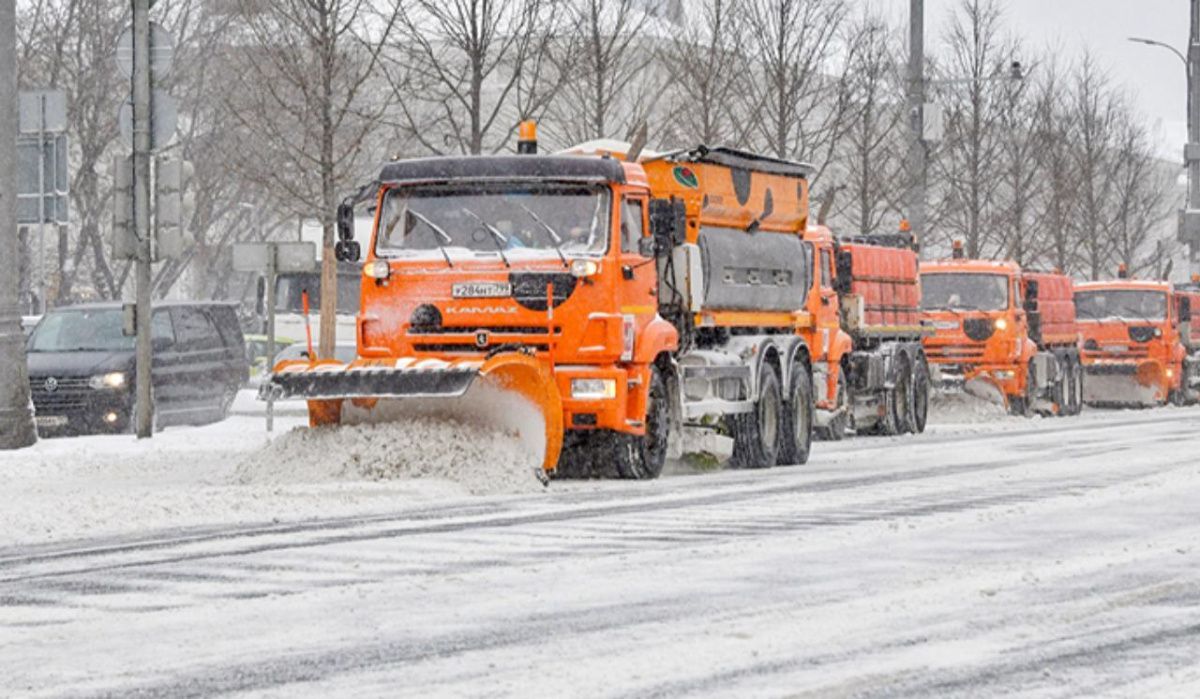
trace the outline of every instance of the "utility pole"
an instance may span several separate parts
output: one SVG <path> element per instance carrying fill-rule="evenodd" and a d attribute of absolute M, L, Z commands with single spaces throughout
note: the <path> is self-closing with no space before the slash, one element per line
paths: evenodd
<path fill-rule="evenodd" d="M 1188 193 L 1187 210 L 1192 212 L 1200 210 L 1200 0 L 1191 0 L 1190 36 L 1187 56 L 1188 94 L 1188 143 L 1185 149 L 1188 173 Z M 1190 273 L 1200 272 L 1200 241 L 1194 238 L 1188 241 L 1189 251 Z"/>
<path fill-rule="evenodd" d="M 924 62 L 924 0 L 910 0 L 909 56 L 908 67 L 908 85 L 907 94 L 910 119 L 910 136 L 907 167 L 909 186 L 907 195 L 908 219 L 914 239 L 924 248 L 926 244 L 926 205 L 927 193 L 926 152 L 923 138 L 925 93 Z"/>
<path fill-rule="evenodd" d="M 132 0 L 133 57 L 132 86 L 133 116 L 133 182 L 134 224 L 137 246 L 135 282 L 136 324 L 136 430 L 138 439 L 152 437 L 153 423 L 151 320 L 152 316 L 152 239 L 150 227 L 151 197 L 152 190 L 150 181 L 152 92 L 150 62 L 150 29 L 149 12 L 150 0 Z"/>
<path fill-rule="evenodd" d="M 37 440 L 30 404 L 29 384 L 18 300 L 18 250 L 16 194 L 16 144 L 18 128 L 15 34 L 15 0 L 0 0 L 0 449 L 15 449 L 29 446 Z"/>

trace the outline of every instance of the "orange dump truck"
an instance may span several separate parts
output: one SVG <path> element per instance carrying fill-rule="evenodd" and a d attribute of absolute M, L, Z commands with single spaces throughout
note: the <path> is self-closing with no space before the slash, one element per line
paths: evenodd
<path fill-rule="evenodd" d="M 921 264 L 923 316 L 934 328 L 934 335 L 925 338 L 925 350 L 934 369 L 934 383 L 943 391 L 961 390 L 998 397 L 1014 414 L 1076 414 L 1082 407 L 1083 375 L 1070 277 L 1059 274 L 1023 272 L 1015 263 L 955 258 Z"/>
<path fill-rule="evenodd" d="M 848 432 L 890 434 L 924 431 L 929 399 L 929 370 L 920 341 L 925 332 L 921 324 L 918 259 L 909 236 L 872 235 L 836 237 L 824 226 L 812 226 L 805 239 L 813 246 L 816 268 L 807 308 L 817 322 L 803 333 L 819 360 L 813 363 L 818 437 L 839 440 Z"/>
<path fill-rule="evenodd" d="M 1080 283 L 1075 285 L 1075 298 L 1079 324 L 1084 340 L 1083 360 L 1086 372 L 1085 401 L 1097 405 L 1146 406 L 1161 405 L 1167 402 L 1184 403 L 1187 399 L 1187 387 L 1184 382 L 1184 366 L 1188 353 L 1184 340 L 1190 335 L 1190 302 L 1179 304 L 1179 297 L 1168 282 L 1122 279 Z"/>
<path fill-rule="evenodd" d="M 359 202 L 346 201 L 339 210 L 339 258 L 364 261 L 356 362 L 299 362 L 277 366 L 262 393 L 307 398 L 312 425 L 395 419 L 412 411 L 498 413 L 540 456 L 545 473 L 573 465 L 573 454 L 628 478 L 656 478 L 681 425 L 723 423 L 733 437 L 736 461 L 751 468 L 806 461 L 813 423 L 812 373 L 815 356 L 804 332 L 816 323 L 806 304 L 813 269 L 804 238 L 808 215 L 807 165 L 725 149 L 702 148 L 627 161 L 621 152 L 537 155 L 535 133 L 523 125 L 521 155 L 425 158 L 389 163 Z M 355 203 L 374 208 L 375 231 L 365 251 L 349 237 Z"/>

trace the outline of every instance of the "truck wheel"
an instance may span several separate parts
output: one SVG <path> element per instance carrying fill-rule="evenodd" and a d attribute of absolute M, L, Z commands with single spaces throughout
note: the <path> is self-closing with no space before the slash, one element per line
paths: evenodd
<path fill-rule="evenodd" d="M 880 431 L 883 435 L 892 436 L 902 434 L 907 428 L 912 404 L 911 383 L 912 376 L 907 357 L 903 355 L 896 355 L 895 379 L 893 388 L 885 392 L 885 409 L 883 418 L 880 424 Z"/>
<path fill-rule="evenodd" d="M 620 436 L 615 460 L 618 473 L 622 478 L 644 480 L 656 479 L 661 474 L 665 461 L 669 436 L 670 416 L 670 404 L 665 382 L 658 368 L 654 366 L 651 371 L 645 429 L 645 436 Z"/>
<path fill-rule="evenodd" d="M 739 466 L 747 468 L 763 468 L 775 465 L 781 440 L 780 422 L 784 412 L 782 402 L 778 374 L 772 366 L 764 365 L 760 379 L 759 398 L 752 412 L 733 415 L 730 421 L 734 439 L 734 453 Z"/>
<path fill-rule="evenodd" d="M 806 463 L 809 456 L 813 434 L 812 419 L 813 414 L 812 389 L 811 379 L 806 365 L 798 361 L 792 370 L 792 383 L 788 401 L 784 404 L 784 411 L 782 443 L 778 460 L 781 465 L 801 465 Z"/>
<path fill-rule="evenodd" d="M 1071 401 L 1072 405 L 1072 410 L 1071 415 L 1079 415 L 1082 411 L 1084 403 L 1083 397 L 1084 391 L 1085 371 L 1077 355 L 1070 360 L 1071 367 L 1072 383 L 1071 387 L 1072 395 Z"/>
<path fill-rule="evenodd" d="M 837 397 L 835 401 L 835 410 L 840 411 L 830 422 L 826 427 L 817 428 L 817 438 L 821 440 L 834 441 L 840 441 L 844 439 L 850 424 L 850 414 L 851 404 L 849 391 L 845 376 L 845 367 L 839 367 L 837 383 Z"/>
<path fill-rule="evenodd" d="M 923 433 L 927 423 L 930 389 L 931 382 L 927 363 L 919 357 L 914 364 L 912 372 L 912 389 L 911 418 L 909 422 L 908 432 L 916 434 Z"/>

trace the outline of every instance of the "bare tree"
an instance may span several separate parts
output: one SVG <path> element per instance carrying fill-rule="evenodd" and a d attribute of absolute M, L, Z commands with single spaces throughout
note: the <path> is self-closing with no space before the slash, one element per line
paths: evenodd
<path fill-rule="evenodd" d="M 1073 270 L 1076 260 L 1078 239 L 1075 216 L 1078 194 L 1078 176 L 1073 166 L 1074 126 L 1067 81 L 1060 66 L 1051 59 L 1044 67 L 1036 87 L 1031 128 L 1033 142 L 1037 145 L 1033 154 L 1040 179 L 1035 206 L 1036 213 L 1028 242 L 1036 246 L 1052 267 L 1064 271 Z"/>
<path fill-rule="evenodd" d="M 754 131 L 763 148 L 776 157 L 805 159 L 816 164 L 818 171 L 812 179 L 817 180 L 830 159 L 839 137 L 845 132 L 850 105 L 846 72 L 834 70 L 833 55 L 848 11 L 844 0 L 749 0 L 746 14 L 751 60 L 756 65 L 748 75 L 745 90 L 748 101 L 747 117 L 754 124 Z M 847 65 L 855 61 L 853 55 L 841 55 Z M 850 43 L 846 53 L 852 53 L 857 47 Z"/>
<path fill-rule="evenodd" d="M 749 120 L 739 120 L 736 108 L 748 68 L 742 48 L 745 39 L 744 0 L 700 0 L 681 20 L 681 27 L 658 51 L 657 58 L 670 78 L 670 122 L 662 125 L 663 137 L 678 145 L 700 143 L 711 145 L 742 142 L 749 128 Z"/>
<path fill-rule="evenodd" d="M 368 138 L 377 128 L 388 103 L 378 90 L 369 89 L 378 66 L 380 53 L 396 22 L 395 11 L 379 16 L 367 0 L 239 0 L 241 35 L 233 35 L 228 50 L 235 55 L 235 70 L 228 77 L 227 106 L 241 137 L 236 165 L 250 177 L 270 184 L 280 202 L 296 215 L 321 220 L 323 231 L 320 356 L 333 356 L 336 306 L 335 215 L 339 192 L 348 189 L 361 174 Z"/>
<path fill-rule="evenodd" d="M 998 254 L 1023 266 L 1031 264 L 1038 256 L 1041 245 L 1035 240 L 1038 194 L 1043 182 L 1043 176 L 1037 154 L 1043 146 L 1035 126 L 1039 117 L 1035 82 L 1036 72 L 1029 69 L 1024 80 L 1005 81 L 1000 86 L 997 126 L 998 132 L 997 177 L 999 185 L 995 194 L 996 207 L 991 218 Z"/>
<path fill-rule="evenodd" d="M 1120 114 L 1114 147 L 1115 165 L 1115 197 L 1110 232 L 1117 262 L 1125 264 L 1131 274 L 1143 274 L 1147 272 L 1156 277 L 1170 251 L 1166 241 L 1156 241 L 1154 235 L 1168 219 L 1173 204 L 1179 204 L 1168 195 L 1171 190 L 1171 172 L 1175 168 L 1160 161 L 1154 156 L 1150 135 L 1140 118 L 1127 108 Z"/>
<path fill-rule="evenodd" d="M 400 126 L 427 150 L 438 154 L 448 151 L 473 154 L 499 150 L 510 140 L 520 120 L 540 116 L 562 82 L 548 58 L 559 20 L 557 3 L 547 0 L 415 0 L 400 5 L 398 27 L 386 62 L 388 78 L 395 92 Z"/>
<path fill-rule="evenodd" d="M 128 20 L 128 6 L 116 0 L 37 0 L 18 15 L 18 53 L 22 87 L 32 88 L 57 87 L 65 91 L 68 105 L 68 132 L 71 139 L 71 207 L 75 234 L 58 246 L 60 274 L 56 300 L 63 303 L 78 296 L 76 286 L 85 274 L 90 288 L 103 299 L 119 298 L 128 272 L 126 264 L 115 268 L 110 264 L 108 234 L 111 211 L 109 203 L 112 194 L 108 160 L 115 151 L 118 132 L 116 120 L 117 106 L 127 87 L 112 61 L 119 35 Z"/>
<path fill-rule="evenodd" d="M 1094 58 L 1089 55 L 1084 57 L 1075 73 L 1072 89 L 1072 121 L 1074 125 L 1074 147 L 1072 151 L 1072 163 L 1077 174 L 1079 191 L 1075 215 L 1078 227 L 1078 246 L 1083 256 L 1084 270 L 1093 279 L 1101 278 L 1112 252 L 1112 238 L 1107 231 L 1111 220 L 1111 204 L 1116 200 L 1117 188 L 1114 147 L 1120 116 L 1124 106 L 1112 89 L 1108 78 L 1096 64 Z"/>
<path fill-rule="evenodd" d="M 567 143 L 617 136 L 630 137 L 639 124 L 647 122 L 657 102 L 659 81 L 652 67 L 655 55 L 642 31 L 651 18 L 640 9 L 637 0 L 567 0 L 567 23 L 573 27 L 555 55 L 555 61 L 565 80 L 560 98 L 551 107 L 551 132 Z"/>
<path fill-rule="evenodd" d="M 852 232 L 871 233 L 880 230 L 888 216 L 900 212 L 905 176 L 906 122 L 905 117 L 904 85 L 898 53 L 899 42 L 881 17 L 865 13 L 849 27 L 850 44 L 858 47 L 847 70 L 850 77 L 848 84 L 849 108 L 846 118 L 849 125 L 843 142 L 837 151 L 839 161 L 844 164 L 835 179 L 843 183 L 848 195 L 845 204 L 835 208 Z"/>
<path fill-rule="evenodd" d="M 933 159 L 933 169 L 942 184 L 938 219 L 944 232 L 951 237 L 964 239 L 967 256 L 976 257 L 986 254 L 985 246 L 991 242 L 996 249 L 989 225 L 998 185 L 995 175 L 1001 156 L 1000 126 L 1006 93 L 1001 79 L 1013 53 L 1010 46 L 1001 39 L 1001 10 L 996 0 L 960 0 L 948 29 L 947 56 L 941 72 L 940 97 L 946 105 L 947 119 L 945 140 Z"/>

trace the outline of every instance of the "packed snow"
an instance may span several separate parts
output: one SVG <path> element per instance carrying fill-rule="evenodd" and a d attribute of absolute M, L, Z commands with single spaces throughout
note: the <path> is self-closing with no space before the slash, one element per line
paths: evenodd
<path fill-rule="evenodd" d="M 396 423 L 364 424 L 330 428 L 295 428 L 244 459 L 235 471 L 236 482 L 243 484 L 317 483 L 332 481 L 359 480 L 433 479 L 454 482 L 473 494 L 529 491 L 541 487 L 533 474 L 541 464 L 532 460 L 528 451 L 507 432 L 455 420 L 419 417 Z"/>

